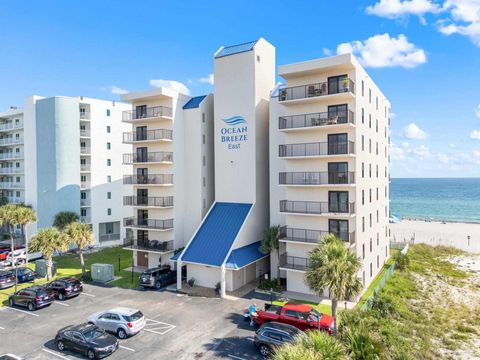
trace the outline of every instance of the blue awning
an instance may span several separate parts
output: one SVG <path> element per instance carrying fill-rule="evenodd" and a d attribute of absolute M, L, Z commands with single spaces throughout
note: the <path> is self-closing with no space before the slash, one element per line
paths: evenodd
<path fill-rule="evenodd" d="M 191 98 L 183 107 L 183 109 L 189 109 L 198 108 L 201 102 L 205 99 L 207 95 L 201 95 L 203 96 L 199 96 Z"/>
<path fill-rule="evenodd" d="M 181 261 L 213 266 L 221 266 L 224 262 L 253 204 L 237 203 L 227 203 L 217 202 L 203 221 L 194 237 L 183 252 Z"/>
<path fill-rule="evenodd" d="M 216 53 L 215 58 L 218 58 L 227 56 L 244 52 L 253 50 L 254 47 L 257 42 L 257 40 L 253 41 L 235 45 L 224 47 L 222 48 Z"/>
<path fill-rule="evenodd" d="M 265 254 L 260 251 L 261 241 L 259 241 L 240 248 L 234 249 L 231 253 L 226 263 L 226 267 L 236 270 L 240 269 L 252 263 L 261 259 L 269 256 L 269 254 Z"/>
<path fill-rule="evenodd" d="M 177 260 L 182 253 L 184 251 L 179 251 L 179 252 L 175 254 L 175 255 L 170 258 L 171 261 L 177 261 Z"/>

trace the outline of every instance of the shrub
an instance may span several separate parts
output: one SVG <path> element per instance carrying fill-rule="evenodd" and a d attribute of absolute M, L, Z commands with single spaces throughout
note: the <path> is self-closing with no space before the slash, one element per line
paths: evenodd
<path fill-rule="evenodd" d="M 264 290 L 270 291 L 272 288 L 275 292 L 277 290 L 281 290 L 281 287 L 279 279 L 264 279 L 266 280 L 262 280 L 258 288 Z"/>
<path fill-rule="evenodd" d="M 394 260 L 396 264 L 395 267 L 398 270 L 403 270 L 410 265 L 410 260 L 407 254 L 402 254 L 401 252 L 397 252 L 393 257 Z"/>
<path fill-rule="evenodd" d="M 392 301 L 388 298 L 384 296 L 376 294 L 371 300 L 371 306 L 370 308 L 372 312 L 377 316 L 375 317 L 383 317 L 392 316 L 395 312 L 395 306 Z"/>

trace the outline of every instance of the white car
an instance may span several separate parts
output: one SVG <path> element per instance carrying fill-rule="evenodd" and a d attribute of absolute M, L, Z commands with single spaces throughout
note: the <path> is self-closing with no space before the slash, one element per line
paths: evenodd
<path fill-rule="evenodd" d="M 120 339 L 124 339 L 141 331 L 145 326 L 146 321 L 142 312 L 137 309 L 119 307 L 110 310 L 96 313 L 92 315 L 88 318 L 88 322 L 97 326 L 108 332 L 116 334 Z"/>
<path fill-rule="evenodd" d="M 22 264 L 26 262 L 27 255 L 26 250 L 23 248 L 21 249 L 14 250 L 13 255 L 14 255 L 12 258 L 12 252 L 8 253 L 8 254 L 5 261 L 3 262 L 9 265 Z M 29 252 L 28 255 L 28 260 L 30 261 L 39 259 L 43 256 L 41 252 L 35 252 L 33 253 Z M 15 261 L 15 263 L 12 262 Z"/>

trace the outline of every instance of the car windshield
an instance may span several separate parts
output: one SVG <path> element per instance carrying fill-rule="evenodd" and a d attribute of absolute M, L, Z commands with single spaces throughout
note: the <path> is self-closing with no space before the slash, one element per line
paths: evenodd
<path fill-rule="evenodd" d="M 312 320 L 310 321 L 318 322 L 322 318 L 323 314 L 320 313 L 314 309 L 313 309 L 308 313 L 308 318 Z"/>
<path fill-rule="evenodd" d="M 84 336 L 87 341 L 91 341 L 92 340 L 100 337 L 104 335 L 104 331 L 98 328 L 95 328 L 93 329 L 83 333 Z"/>
<path fill-rule="evenodd" d="M 126 321 L 131 322 L 137 321 L 143 317 L 143 313 L 140 311 L 138 311 L 133 314 L 129 316 L 125 315 L 123 315 L 123 317 Z"/>

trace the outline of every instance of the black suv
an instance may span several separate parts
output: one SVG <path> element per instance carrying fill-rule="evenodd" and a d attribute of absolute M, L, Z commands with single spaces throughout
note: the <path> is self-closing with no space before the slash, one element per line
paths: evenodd
<path fill-rule="evenodd" d="M 60 278 L 53 281 L 46 285 L 47 289 L 54 292 L 55 297 L 62 301 L 68 298 L 76 296 L 80 294 L 83 290 L 83 285 L 78 279 L 74 278 L 64 277 L 65 278 Z"/>
<path fill-rule="evenodd" d="M 171 284 L 176 281 L 176 271 L 170 269 L 170 267 L 158 267 L 156 268 L 152 268 L 145 271 L 140 275 L 139 282 L 140 285 L 146 288 L 149 287 L 159 289 L 163 286 Z"/>
<path fill-rule="evenodd" d="M 283 344 L 292 342 L 296 336 L 307 336 L 303 332 L 293 326 L 276 322 L 269 322 L 262 325 L 256 332 L 254 336 L 254 342 L 262 356 L 266 357 L 269 356 L 273 348 L 283 345 Z"/>
<path fill-rule="evenodd" d="M 33 311 L 39 308 L 49 305 L 54 301 L 55 297 L 53 292 L 48 290 L 42 286 L 32 286 L 20 290 L 14 293 L 9 296 L 9 305 L 12 306 L 17 305 L 24 306 L 28 308 L 28 310 Z"/>
<path fill-rule="evenodd" d="M 15 285 L 15 275 L 12 271 L 0 270 L 0 289 L 3 289 L 11 287 Z"/>

